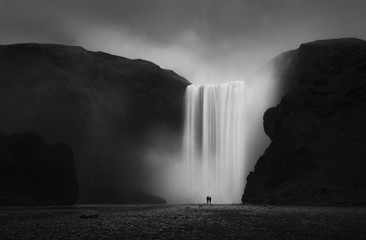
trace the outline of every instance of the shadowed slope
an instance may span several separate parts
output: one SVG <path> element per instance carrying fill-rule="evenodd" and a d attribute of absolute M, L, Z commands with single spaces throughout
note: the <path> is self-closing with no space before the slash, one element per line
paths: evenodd
<path fill-rule="evenodd" d="M 73 158 L 73 154 L 70 148 L 66 143 L 48 144 L 36 133 L 26 132 L 28 133 L 19 133 L 8 136 L 0 134 L 0 205 L 32 205 L 75 204 L 77 197 L 78 186 L 75 174 Z"/>
<path fill-rule="evenodd" d="M 366 204 L 366 103 L 366 42 L 358 39 L 338 39 L 318 41 L 303 44 L 296 51 L 292 51 L 290 63 L 280 74 L 288 84 L 287 92 L 276 107 L 268 109 L 264 116 L 264 128 L 266 133 L 271 139 L 271 143 L 263 156 L 259 158 L 254 171 L 249 174 L 242 202 L 259 203 L 269 202 L 276 203 L 330 204 Z"/>
<path fill-rule="evenodd" d="M 0 131 L 6 134 L 23 131 L 34 131 L 39 133 L 48 141 L 63 141 L 70 144 L 75 154 L 76 171 L 80 187 L 80 202 L 100 202 L 121 203 L 130 198 L 125 195 L 148 180 L 139 170 L 142 163 L 142 151 L 144 147 L 145 136 L 151 128 L 159 127 L 167 131 L 179 132 L 181 126 L 184 91 L 189 82 L 171 71 L 162 69 L 153 63 L 142 60 L 132 60 L 100 52 L 93 52 L 77 47 L 48 44 L 17 44 L 0 47 Z"/>

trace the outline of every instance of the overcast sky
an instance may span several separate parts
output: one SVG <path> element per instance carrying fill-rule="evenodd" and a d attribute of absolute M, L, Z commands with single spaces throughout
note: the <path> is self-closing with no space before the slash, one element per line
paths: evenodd
<path fill-rule="evenodd" d="M 82 46 L 90 50 L 99 50 L 131 58 L 143 58 L 154 62 L 162 67 L 171 69 L 195 83 L 213 83 L 244 79 L 247 74 L 262 65 L 281 52 L 299 47 L 300 43 L 326 38 L 355 37 L 366 39 L 366 1 L 362 0 L 129 0 L 22 0 L 0 0 L 0 44 L 7 44 L 27 42 L 55 43 Z"/>

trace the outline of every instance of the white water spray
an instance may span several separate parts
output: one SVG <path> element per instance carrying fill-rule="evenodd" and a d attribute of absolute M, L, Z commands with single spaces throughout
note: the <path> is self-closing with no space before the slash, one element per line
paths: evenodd
<path fill-rule="evenodd" d="M 245 83 L 241 81 L 215 85 L 191 85 L 186 88 L 185 105 L 184 154 L 187 170 L 189 177 L 189 185 L 190 201 L 197 203 L 204 202 L 207 195 L 212 196 L 213 203 L 239 203 L 243 192 L 245 179 L 244 159 L 245 151 L 245 132 L 244 128 L 245 124 L 245 92 Z"/>

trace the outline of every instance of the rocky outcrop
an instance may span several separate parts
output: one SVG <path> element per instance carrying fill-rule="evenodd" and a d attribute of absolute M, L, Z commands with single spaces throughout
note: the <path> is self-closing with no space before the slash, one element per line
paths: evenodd
<path fill-rule="evenodd" d="M 79 47 L 48 44 L 17 44 L 0 47 L 0 131 L 6 134 L 11 134 L 15 132 L 32 131 L 39 133 L 48 141 L 53 142 L 63 141 L 71 145 L 75 158 L 76 172 L 80 188 L 79 203 L 107 202 L 112 203 L 122 203 L 131 197 L 124 194 L 125 190 L 143 185 L 148 180 L 141 167 L 144 162 L 146 136 L 151 129 L 163 129 L 159 132 L 179 133 L 182 119 L 184 91 L 189 82 L 172 71 L 162 69 L 153 63 L 139 59 L 133 60 L 100 52 L 92 52 Z"/>
<path fill-rule="evenodd" d="M 19 133 L 8 136 L 0 134 L 0 205 L 61 205 L 72 204 L 76 203 L 78 187 L 74 168 L 73 155 L 71 148 L 66 143 L 48 144 L 36 133 L 29 132 L 25 133 Z"/>
<path fill-rule="evenodd" d="M 254 171 L 249 174 L 244 194 L 242 200 L 246 203 L 312 204 L 352 204 L 366 204 L 366 54 L 366 42 L 358 39 L 338 39 L 318 41 L 303 44 L 296 50 L 286 54 L 279 59 L 290 59 L 285 68 L 282 68 L 279 74 L 284 80 L 286 92 L 281 101 L 277 106 L 267 110 L 264 115 L 264 130 L 271 140 L 271 144 L 257 162 Z M 282 62 L 276 62 L 280 67 Z"/>

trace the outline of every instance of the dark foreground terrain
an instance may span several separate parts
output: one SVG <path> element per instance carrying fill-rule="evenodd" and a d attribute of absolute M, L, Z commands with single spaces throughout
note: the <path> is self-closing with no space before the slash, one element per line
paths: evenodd
<path fill-rule="evenodd" d="M 6 239 L 366 239 L 366 208 L 301 207 L 256 206 L 248 205 L 176 205 L 144 206 L 99 206 L 77 207 L 43 208 L 14 208 L 0 209 L 0 239 Z"/>

